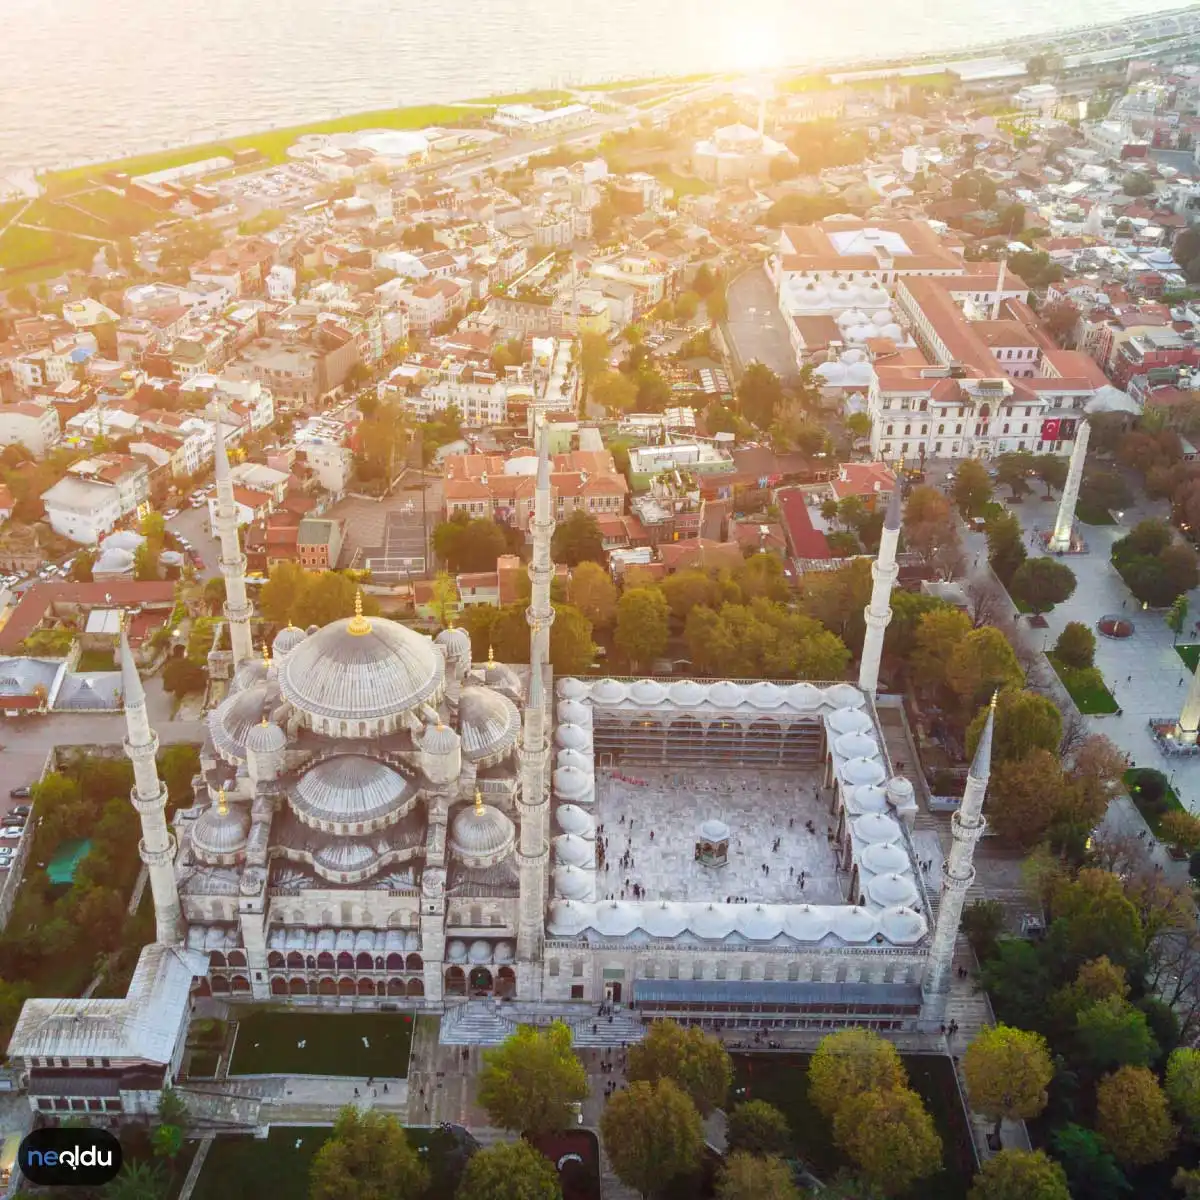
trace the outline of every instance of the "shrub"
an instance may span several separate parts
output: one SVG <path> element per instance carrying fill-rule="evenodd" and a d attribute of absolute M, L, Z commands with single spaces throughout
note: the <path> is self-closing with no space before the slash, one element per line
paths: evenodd
<path fill-rule="evenodd" d="M 1064 628 L 1056 643 L 1054 652 L 1059 661 L 1069 668 L 1089 668 L 1093 666 L 1096 641 L 1094 633 L 1085 625 L 1079 622 L 1069 622 Z"/>

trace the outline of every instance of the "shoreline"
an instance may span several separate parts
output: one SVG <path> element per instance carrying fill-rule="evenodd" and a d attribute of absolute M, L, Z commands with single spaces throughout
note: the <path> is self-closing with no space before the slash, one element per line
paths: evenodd
<path fill-rule="evenodd" d="M 621 92 L 654 87 L 681 86 L 725 78 L 744 79 L 757 74 L 752 70 L 728 70 L 679 75 L 650 76 L 557 87 L 531 88 L 522 92 L 348 113 L 286 126 L 270 127 L 194 143 L 170 146 L 109 159 L 101 159 L 55 168 L 12 168 L 14 175 L 28 169 L 48 191 L 55 182 L 63 183 L 104 172 L 147 173 L 216 156 L 221 150 L 261 149 L 270 162 L 286 161 L 286 147 L 303 134 L 354 132 L 370 128 L 415 129 L 435 124 L 466 129 L 482 120 L 487 109 L 506 103 L 550 103 L 580 91 L 608 95 L 618 104 Z M 1111 21 L 983 42 L 971 42 L 941 50 L 897 58 L 886 55 L 824 63 L 795 64 L 764 69 L 760 74 L 780 80 L 868 71 L 897 71 L 1008 51 L 1013 54 L 1017 47 L 1045 49 L 1059 40 L 1145 22 L 1165 19 L 1200 10 L 1200 4 L 1192 3 Z M 286 137 L 287 145 L 278 145 Z"/>

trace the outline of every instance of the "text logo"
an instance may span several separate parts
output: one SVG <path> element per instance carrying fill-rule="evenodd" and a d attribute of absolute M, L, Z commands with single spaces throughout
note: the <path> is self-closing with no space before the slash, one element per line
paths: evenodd
<path fill-rule="evenodd" d="M 34 1183 L 45 1186 L 80 1185 L 96 1187 L 108 1183 L 118 1175 L 122 1164 L 122 1151 L 120 1143 L 114 1135 L 102 1129 L 70 1128 L 41 1128 L 25 1136 L 18 1151 L 17 1163 L 25 1177 Z"/>

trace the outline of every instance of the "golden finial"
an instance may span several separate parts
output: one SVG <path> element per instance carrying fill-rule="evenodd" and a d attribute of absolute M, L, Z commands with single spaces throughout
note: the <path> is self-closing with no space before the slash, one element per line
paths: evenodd
<path fill-rule="evenodd" d="M 477 786 L 475 792 L 475 814 L 478 816 L 482 816 L 484 812 L 484 806 L 481 791 Z"/>
<path fill-rule="evenodd" d="M 289 630 L 296 628 L 293 623 L 289 615 L 287 626 Z"/>
<path fill-rule="evenodd" d="M 228 812 L 225 789 L 223 787 L 219 789 L 218 800 L 218 815 L 222 817 L 226 816 Z"/>
<path fill-rule="evenodd" d="M 264 664 L 269 666 L 271 661 L 270 654 L 270 650 L 268 644 L 264 638 L 262 646 L 262 651 Z"/>
<path fill-rule="evenodd" d="M 990 703 L 990 708 L 993 712 L 996 710 L 998 701 L 999 689 L 997 688 L 993 693 Z"/>
<path fill-rule="evenodd" d="M 494 647 L 489 643 L 488 654 L 488 659 L 487 661 L 489 666 L 495 666 Z"/>
<path fill-rule="evenodd" d="M 361 587 L 356 591 L 355 602 L 355 614 L 347 626 L 347 632 L 354 636 L 362 636 L 371 632 L 371 625 L 369 621 L 363 614 L 363 599 Z"/>

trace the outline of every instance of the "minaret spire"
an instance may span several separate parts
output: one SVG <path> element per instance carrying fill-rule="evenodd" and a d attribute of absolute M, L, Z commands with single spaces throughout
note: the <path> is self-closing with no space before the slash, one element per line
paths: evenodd
<path fill-rule="evenodd" d="M 860 667 L 859 688 L 873 698 L 876 693 L 886 629 L 891 620 L 890 595 L 898 575 L 897 554 L 902 512 L 901 508 L 900 481 L 896 478 L 891 495 L 883 527 L 877 559 L 872 565 L 872 590 L 870 602 L 864 612 L 866 628 Z"/>
<path fill-rule="evenodd" d="M 120 659 L 126 727 L 125 752 L 133 764 L 135 784 L 130 799 L 139 815 L 142 835 L 138 851 L 148 870 L 156 918 L 156 941 L 170 946 L 182 943 L 184 928 L 174 869 L 176 846 L 165 820 L 167 789 L 158 776 L 156 764 L 158 738 L 150 726 L 145 695 L 124 628 L 120 635 Z"/>
<path fill-rule="evenodd" d="M 543 674 L 549 659 L 549 636 L 555 613 L 549 597 L 552 574 L 551 541 L 555 523 L 552 514 L 549 432 L 543 420 L 536 432 L 539 456 L 532 523 L 531 599 L 525 615 L 530 628 L 530 684 L 525 709 L 522 748 L 522 786 L 519 806 L 520 838 L 518 853 L 521 892 L 517 950 L 518 988 L 522 999 L 537 999 L 541 993 L 539 963 L 544 931 L 548 860 L 549 805 L 546 779 L 548 722 Z"/>
<path fill-rule="evenodd" d="M 246 558 L 242 551 L 237 524 L 237 510 L 233 494 L 233 482 L 223 433 L 223 414 L 218 403 L 215 421 L 215 470 L 217 486 L 217 501 L 215 513 L 215 531 L 221 546 L 219 567 L 226 583 L 225 617 L 229 623 L 234 667 L 253 657 L 250 621 L 252 610 L 246 591 Z"/>
<path fill-rule="evenodd" d="M 974 880 L 973 858 L 975 846 L 987 826 L 982 810 L 990 773 L 995 717 L 998 693 L 993 695 L 967 779 L 962 802 L 952 818 L 952 844 L 949 857 L 943 865 L 942 887 L 932 945 L 926 967 L 924 984 L 925 1002 L 923 1018 L 927 1023 L 939 1022 L 944 1010 L 954 952 L 966 895 Z"/>

